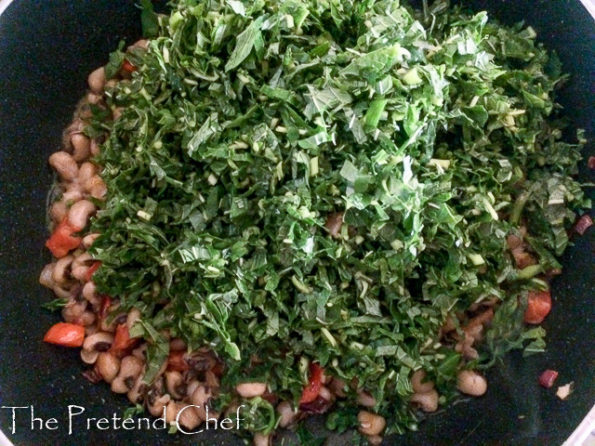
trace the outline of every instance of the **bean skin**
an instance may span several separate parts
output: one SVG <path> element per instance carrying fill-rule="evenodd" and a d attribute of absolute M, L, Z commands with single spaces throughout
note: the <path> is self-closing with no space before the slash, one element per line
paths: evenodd
<path fill-rule="evenodd" d="M 105 70 L 103 66 L 98 68 L 89 74 L 88 79 L 88 84 L 92 92 L 96 94 L 101 94 L 105 86 L 106 82 Z"/>
<path fill-rule="evenodd" d="M 39 278 L 39 283 L 44 286 L 48 288 L 52 288 L 55 284 L 53 278 L 53 272 L 55 265 L 55 263 L 46 264 L 42 271 Z"/>
<path fill-rule="evenodd" d="M 104 182 L 99 175 L 95 175 L 84 182 L 84 187 L 89 193 L 92 197 L 99 200 L 103 200 L 107 192 L 107 188 Z"/>
<path fill-rule="evenodd" d="M 82 229 L 86 227 L 88 223 L 90 216 L 94 213 L 96 209 L 95 205 L 91 202 L 87 200 L 81 200 L 72 205 L 69 211 L 68 216 L 68 220 L 71 225 L 76 228 Z"/>
<path fill-rule="evenodd" d="M 97 173 L 97 167 L 93 163 L 89 162 L 85 162 L 79 167 L 78 181 L 80 184 L 84 184 Z"/>
<path fill-rule="evenodd" d="M 118 374 L 120 367 L 120 360 L 114 355 L 108 352 L 103 352 L 99 354 L 95 364 L 96 364 L 97 369 L 103 378 L 107 383 L 111 383 L 115 378 Z"/>
<path fill-rule="evenodd" d="M 66 217 L 68 212 L 68 208 L 66 204 L 62 199 L 53 203 L 50 209 L 50 216 L 54 222 L 59 223 Z"/>
<path fill-rule="evenodd" d="M 438 406 L 439 395 L 436 390 L 432 390 L 422 393 L 414 393 L 410 399 L 411 403 L 417 405 L 425 412 L 433 412 L 437 410 Z"/>
<path fill-rule="evenodd" d="M 52 273 L 52 278 L 55 284 L 65 284 L 70 278 L 70 271 L 71 265 L 74 259 L 73 255 L 67 255 L 59 259 L 54 266 Z"/>
<path fill-rule="evenodd" d="M 279 415 L 279 427 L 285 428 L 292 424 L 295 420 L 297 416 L 297 411 L 295 411 L 290 403 L 286 401 L 282 401 L 276 408 Z"/>
<path fill-rule="evenodd" d="M 78 166 L 76 162 L 72 156 L 66 152 L 62 151 L 59 151 L 52 154 L 49 158 L 49 164 L 54 168 L 61 178 L 67 181 L 74 181 L 78 174 Z"/>
<path fill-rule="evenodd" d="M 73 148 L 73 152 L 72 156 L 75 161 L 81 162 L 87 159 L 90 155 L 90 141 L 88 137 L 81 133 L 73 133 L 70 140 Z"/>
<path fill-rule="evenodd" d="M 363 434 L 369 436 L 379 435 L 384 429 L 386 425 L 386 420 L 382 416 L 365 411 L 361 411 L 358 413 L 359 431 Z"/>
<path fill-rule="evenodd" d="M 484 394 L 487 390 L 487 382 L 485 378 L 477 372 L 470 370 L 463 370 L 459 372 L 457 379 L 457 388 L 463 393 L 474 396 L 480 396 Z"/>
<path fill-rule="evenodd" d="M 256 446 L 270 446 L 271 444 L 271 436 L 269 435 L 265 435 L 261 433 L 255 433 L 253 439 L 253 445 Z"/>
<path fill-rule="evenodd" d="M 414 372 L 411 378 L 412 386 L 415 393 L 425 393 L 431 391 L 434 387 L 434 383 L 431 381 L 425 381 L 426 374 L 424 370 L 421 369 Z"/>
<path fill-rule="evenodd" d="M 107 344 L 111 345 L 115 337 L 110 333 L 102 332 L 98 332 L 86 338 L 83 344 L 83 349 L 90 351 L 95 350 L 97 346 L 99 346 L 103 344 Z"/>
<path fill-rule="evenodd" d="M 239 395 L 245 398 L 250 398 L 260 396 L 265 393 L 267 387 L 265 383 L 254 382 L 252 383 L 241 383 L 236 386 L 236 390 Z"/>
<path fill-rule="evenodd" d="M 374 407 L 376 405 L 376 401 L 373 396 L 369 394 L 370 393 L 364 391 L 360 391 L 359 393 L 358 391 L 357 401 L 359 405 L 370 408 Z"/>

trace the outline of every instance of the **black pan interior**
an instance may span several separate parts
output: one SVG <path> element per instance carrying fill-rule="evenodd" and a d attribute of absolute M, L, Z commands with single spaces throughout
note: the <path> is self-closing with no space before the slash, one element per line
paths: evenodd
<path fill-rule="evenodd" d="M 0 18 L 0 300 L 0 406 L 34 406 L 36 416 L 58 418 L 59 430 L 31 430 L 29 412 L 17 411 L 16 435 L 10 435 L 11 410 L 0 409 L 0 427 L 16 445 L 184 444 L 225 445 L 242 444 L 236 437 L 222 432 L 172 437 L 161 431 L 88 430 L 82 422 L 75 423 L 69 436 L 66 413 L 68 404 L 84 406 L 88 417 L 109 417 L 127 407 L 126 399 L 110 393 L 106 385 L 92 385 L 80 376 L 83 368 L 76 351 L 57 348 L 40 342 L 45 330 L 59 318 L 38 307 L 52 296 L 37 284 L 38 273 L 51 256 L 42 246 L 47 236 L 45 221 L 46 195 L 53 178 L 45 160 L 59 147 L 62 129 L 68 124 L 75 104 L 85 91 L 86 74 L 103 63 L 121 38 L 130 43 L 140 36 L 139 13 L 132 0 L 55 0 L 49 1 L 21 0 L 13 2 Z M 544 325 L 548 332 L 547 353 L 526 359 L 514 353 L 488 375 L 490 388 L 485 397 L 452 407 L 428 419 L 419 432 L 385 439 L 386 445 L 560 445 L 584 417 L 595 400 L 594 355 L 595 320 L 593 268 L 594 229 L 568 250 L 563 259 L 565 273 L 553 282 L 555 309 Z M 506 24 L 524 20 L 537 30 L 541 40 L 551 49 L 556 49 L 572 79 L 558 97 L 575 127 L 585 128 L 591 141 L 595 138 L 592 118 L 594 114 L 595 24 L 578 0 L 466 0 L 465 5 L 474 10 L 486 9 Z M 536 385 L 537 376 L 547 367 L 560 371 L 559 385 L 573 380 L 577 389 L 566 402 Z M 316 435 L 323 435 L 321 420 L 311 420 L 308 425 Z M 595 175 L 582 164 L 580 176 L 586 181 L 595 182 Z M 334 438 L 329 444 L 350 444 L 348 436 Z M 590 141 L 584 156 L 593 155 L 595 145 Z"/>

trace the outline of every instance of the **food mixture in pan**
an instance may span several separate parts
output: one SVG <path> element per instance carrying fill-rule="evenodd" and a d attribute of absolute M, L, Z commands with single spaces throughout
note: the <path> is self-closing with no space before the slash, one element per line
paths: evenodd
<path fill-rule="evenodd" d="M 103 381 L 135 405 L 187 431 L 195 430 L 208 417 L 233 416 L 243 404 L 241 434 L 253 437 L 255 445 L 270 445 L 278 428 L 296 428 L 308 415 L 325 414 L 329 430 L 356 429 L 353 442 L 381 443 L 382 436 L 416 428 L 418 421 L 462 395 L 482 396 L 489 387 L 483 372 L 511 349 L 523 349 L 526 355 L 544 350 L 544 330 L 540 325 L 555 303 L 547 282 L 562 271 L 558 259 L 569 243 L 568 230 L 589 203 L 575 179 L 583 136 L 564 136 L 553 91 L 565 80 L 558 59 L 538 44 L 532 27 L 504 27 L 440 0 L 417 11 L 394 0 L 175 0 L 168 15 L 155 14 L 149 1 L 141 2 L 144 39 L 112 53 L 107 64 L 89 75 L 89 88 L 64 136 L 63 147 L 48 159 L 58 176 L 50 210 L 52 233 L 46 245 L 56 259 L 42 271 L 40 281 L 58 295 L 48 306 L 61 309 L 64 321 L 50 328 L 45 341 L 80 349 L 88 380 Z M 584 215 L 574 228 L 582 233 L 592 222 Z M 297 429 L 303 441 L 310 433 Z"/>

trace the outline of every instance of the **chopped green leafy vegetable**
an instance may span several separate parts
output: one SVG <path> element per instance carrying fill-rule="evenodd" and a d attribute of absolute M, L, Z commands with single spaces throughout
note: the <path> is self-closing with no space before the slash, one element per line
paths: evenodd
<path fill-rule="evenodd" d="M 163 331 L 184 339 L 191 350 L 208 345 L 226 362 L 220 398 L 225 399 L 239 381 L 267 381 L 269 390 L 282 400 L 299 401 L 308 361 L 319 363 L 326 373 L 371 393 L 377 402 L 374 411 L 386 416 L 388 433 L 415 427 L 415 412 L 409 404 L 411 371 L 422 369 L 435 381 L 440 395 L 452 395 L 458 371 L 468 363 L 440 333 L 448 318 L 463 314 L 474 305 L 493 298 L 496 313 L 474 365 L 485 368 L 512 348 L 525 348 L 527 353 L 543 350 L 543 328 L 527 329 L 523 322 L 526 292 L 544 285 L 537 275 L 560 266 L 555 259 L 569 244 L 566 232 L 580 209 L 591 206 L 574 178 L 581 145 L 564 142 L 553 91 L 563 80 L 557 59 L 536 42 L 532 28 L 507 28 L 489 21 L 485 12 L 471 16 L 441 0 L 418 12 L 396 0 L 361 1 L 275 0 L 175 0 L 170 15 L 156 16 L 149 1 L 142 1 L 144 34 L 153 38 L 146 51 L 133 52 L 134 74 L 106 91 L 108 106 L 122 110 L 114 122 L 97 115 L 91 131 L 106 133 L 98 159 L 109 192 L 91 227 L 100 234 L 91 252 L 103 264 L 93 277 L 100 292 L 119 299 L 121 309 L 139 308 L 143 320 L 132 328 L 149 343 L 145 381 L 150 383 L 169 356 L 169 345 Z M 276 425 L 274 408 L 264 398 L 250 401 L 248 428 L 269 433 Z M 507 246 L 507 235 L 517 233 L 525 228 L 536 265 L 520 270 Z M 355 388 L 337 408 L 346 417 L 331 417 L 326 425 L 341 431 L 356 424 Z M 123 47 L 109 61 L 119 69 Z"/>
<path fill-rule="evenodd" d="M 68 300 L 64 298 L 56 298 L 49 302 L 47 302 L 41 305 L 41 307 L 50 311 L 56 311 L 62 308 L 67 304 Z"/>

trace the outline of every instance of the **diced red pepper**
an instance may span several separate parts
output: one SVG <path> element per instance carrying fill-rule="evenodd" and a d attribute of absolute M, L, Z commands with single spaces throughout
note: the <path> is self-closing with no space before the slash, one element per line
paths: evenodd
<path fill-rule="evenodd" d="M 68 347 L 80 347 L 83 345 L 85 334 L 85 329 L 83 326 L 71 323 L 59 322 L 54 325 L 48 330 L 43 339 L 45 342 Z"/>
<path fill-rule="evenodd" d="M 100 320 L 104 320 L 106 318 L 109 313 L 109 309 L 111 305 L 112 301 L 112 299 L 108 296 L 103 296 L 103 298 L 100 309 L 98 315 L 98 316 Z"/>
<path fill-rule="evenodd" d="M 189 365 L 184 358 L 185 351 L 175 351 L 171 352 L 168 358 L 168 363 L 167 370 L 174 371 L 183 372 L 189 369 Z"/>
<path fill-rule="evenodd" d="M 551 293 L 549 291 L 530 291 L 528 295 L 528 302 L 524 317 L 524 322 L 531 324 L 540 324 L 550 312 L 552 307 Z"/>
<path fill-rule="evenodd" d="M 584 235 L 584 234 L 589 227 L 593 226 L 593 222 L 590 216 L 586 214 L 585 214 L 577 221 L 574 227 L 574 231 L 578 233 L 580 235 Z"/>
<path fill-rule="evenodd" d="M 588 160 L 588 167 L 591 169 L 595 169 L 595 156 L 590 156 Z"/>
<path fill-rule="evenodd" d="M 322 385 L 322 379 L 324 372 L 323 368 L 319 364 L 315 363 L 311 363 L 309 370 L 309 382 L 307 386 L 303 389 L 302 395 L 300 400 L 300 404 L 305 404 L 313 402 L 318 396 L 320 392 Z"/>
<path fill-rule="evenodd" d="M 122 69 L 127 72 L 130 73 L 131 73 L 137 70 L 137 67 L 132 64 L 128 59 L 124 59 L 123 63 L 122 64 Z"/>
<path fill-rule="evenodd" d="M 542 387 L 547 388 L 551 388 L 553 385 L 558 376 L 558 372 L 557 371 L 548 369 L 549 370 L 545 370 L 540 376 L 539 379 L 539 383 Z"/>
<path fill-rule="evenodd" d="M 66 217 L 58 226 L 57 226 L 45 245 L 57 259 L 66 256 L 70 251 L 79 247 L 82 238 L 71 235 L 80 231 L 82 228 L 77 228 L 70 224 Z"/>
<path fill-rule="evenodd" d="M 99 261 L 95 261 L 89 268 L 86 273 L 85 278 L 87 282 L 90 281 L 93 275 L 101 265 L 101 262 Z"/>
<path fill-rule="evenodd" d="M 138 340 L 137 338 L 130 338 L 129 331 L 127 325 L 125 323 L 117 325 L 114 340 L 110 349 L 110 351 L 120 358 L 127 355 L 133 347 L 137 344 Z"/>

